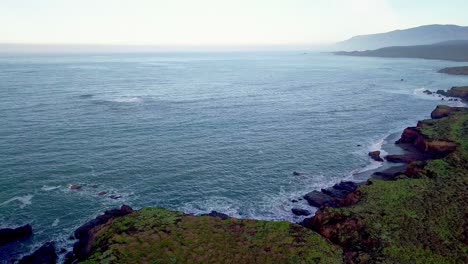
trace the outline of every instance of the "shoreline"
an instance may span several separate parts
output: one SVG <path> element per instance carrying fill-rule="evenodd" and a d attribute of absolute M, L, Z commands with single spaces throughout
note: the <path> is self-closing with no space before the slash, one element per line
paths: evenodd
<path fill-rule="evenodd" d="M 332 198 L 325 199 L 323 203 L 316 206 L 317 210 L 312 217 L 304 219 L 301 224 L 306 227 L 314 230 L 321 234 L 320 228 L 310 226 L 313 224 L 318 225 L 317 221 L 321 221 L 321 217 L 327 212 L 328 208 L 338 208 L 347 207 L 358 203 L 362 198 L 359 189 L 360 186 L 368 184 L 370 180 L 375 179 L 389 181 L 393 181 L 399 175 L 407 172 L 409 167 L 408 164 L 400 163 L 391 163 L 387 161 L 382 163 L 380 167 L 350 175 L 351 177 L 356 178 L 363 179 L 363 182 L 351 181 L 347 181 L 347 184 L 338 183 L 333 186 L 314 192 L 327 195 Z M 64 263 L 74 263 L 70 254 L 88 254 L 82 252 L 83 248 L 88 248 L 92 240 L 100 228 L 107 225 L 117 219 L 133 213 L 133 209 L 127 206 L 122 206 L 122 208 L 108 211 L 103 215 L 98 216 L 97 218 L 83 225 L 75 231 L 74 238 L 78 239 L 72 251 L 67 253 L 66 257 L 63 249 L 58 252 L 53 242 L 47 243 L 42 247 L 32 253 L 30 256 L 35 256 L 36 253 L 40 255 L 48 254 L 53 256 L 51 248 L 61 261 L 65 257 Z M 398 138 L 403 139 L 407 129 L 401 133 L 392 133 L 384 138 L 380 150 L 384 150 L 390 155 L 406 156 L 420 153 L 417 152 L 416 148 L 412 147 L 412 143 L 406 143 L 399 145 L 392 143 Z M 224 220 L 229 219 L 234 219 L 224 214 L 213 211 L 209 214 L 193 217 L 207 216 Z M 333 239 L 323 234 L 322 235 L 333 242 Z"/>

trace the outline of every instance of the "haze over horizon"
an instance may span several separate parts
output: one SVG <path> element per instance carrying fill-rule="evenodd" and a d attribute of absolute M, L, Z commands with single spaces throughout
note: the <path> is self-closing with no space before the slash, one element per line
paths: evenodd
<path fill-rule="evenodd" d="M 175 0 L 171 1 L 158 0 L 154 1 L 142 0 L 63 1 L 49 0 L 40 1 L 16 0 L 6 0 L 0 3 L 0 23 L 10 26 L 0 28 L 0 43 L 15 44 L 82 44 L 105 45 L 147 45 L 172 47 L 195 46 L 285 46 L 318 45 L 336 42 L 358 35 L 385 32 L 429 24 L 449 24 L 468 25 L 468 18 L 463 11 L 468 9 L 468 3 L 461 0 L 452 0 L 450 5 L 436 1 L 415 1 L 409 2 L 401 0 L 319 0 L 315 1 L 297 0 L 286 2 L 277 0 L 235 1 L 204 0 L 194 1 Z"/>

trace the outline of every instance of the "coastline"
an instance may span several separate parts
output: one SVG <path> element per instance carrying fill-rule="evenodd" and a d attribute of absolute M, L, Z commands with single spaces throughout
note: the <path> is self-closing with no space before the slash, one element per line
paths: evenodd
<path fill-rule="evenodd" d="M 347 222 L 349 219 L 340 215 L 337 219 L 335 214 L 330 213 L 330 209 L 337 208 L 337 210 L 357 204 L 362 198 L 361 185 L 365 188 L 371 188 L 373 180 L 369 176 L 376 175 L 382 177 L 376 180 L 395 181 L 398 176 L 408 172 L 408 165 L 397 165 L 386 162 L 379 168 L 355 174 L 360 180 L 362 176 L 363 181 L 347 189 L 344 187 L 337 190 L 347 192 L 345 193 L 339 193 L 339 197 L 330 196 L 334 199 L 339 199 L 338 203 L 331 204 L 326 202 L 318 206 L 319 208 L 314 216 L 303 221 L 302 225 L 315 231 L 320 234 L 333 244 L 345 249 L 345 259 L 350 263 L 356 259 L 363 257 L 362 252 L 357 253 L 349 248 L 347 244 L 349 241 L 343 244 L 343 241 L 337 241 L 334 234 L 329 234 L 330 228 L 327 224 L 336 220 L 342 226 L 348 226 L 351 230 L 345 230 L 346 232 L 360 230 L 363 228 L 361 223 L 355 221 L 351 223 Z M 65 263 L 73 263 L 77 259 L 83 260 L 90 256 L 93 241 L 102 228 L 106 228 L 127 215 L 133 214 L 133 210 L 124 205 L 121 209 L 108 211 L 103 216 L 99 216 L 95 219 L 79 228 L 75 231 L 74 238 L 78 239 L 74 246 L 73 253 L 69 253 L 65 259 Z M 415 149 L 410 147 L 414 144 L 409 143 L 400 147 L 393 144 L 395 138 L 400 138 L 398 133 L 393 133 L 383 140 L 388 142 L 380 148 L 393 155 L 407 155 L 414 154 Z M 207 216 L 203 216 L 222 220 L 233 219 L 221 213 L 213 212 Z M 373 241 L 366 241 L 371 247 L 376 247 L 379 242 Z M 357 243 L 362 242 L 363 238 L 351 238 L 356 240 L 351 243 Z M 334 224 L 333 229 L 341 233 L 340 227 Z M 83 254 L 83 247 L 89 251 Z M 63 258 L 64 252 L 59 252 L 61 257 Z M 204 217 L 202 216 L 196 216 L 186 215 L 192 217 Z M 397 170 L 392 172 L 391 169 L 398 168 Z M 77 254 L 82 257 L 76 258 Z M 420 168 L 410 168 L 416 170 Z M 51 254 L 49 249 L 48 254 Z M 72 254 L 76 255 L 73 258 Z M 336 219 L 332 221 L 329 219 Z"/>

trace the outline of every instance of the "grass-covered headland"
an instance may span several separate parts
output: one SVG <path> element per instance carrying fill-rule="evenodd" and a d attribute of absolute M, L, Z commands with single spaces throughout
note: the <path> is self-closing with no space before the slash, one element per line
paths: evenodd
<path fill-rule="evenodd" d="M 303 226 L 284 222 L 273 222 L 206 216 L 193 216 L 156 208 L 143 209 L 111 220 L 87 230 L 85 249 L 80 261 L 87 264 L 96 263 L 435 263 L 468 263 L 468 109 L 462 108 L 438 107 L 433 114 L 435 119 L 420 121 L 416 127 L 406 129 L 398 143 L 412 145 L 421 151 L 430 153 L 434 159 L 410 163 L 406 170 L 392 180 L 371 179 L 348 196 L 354 201 L 349 206 L 336 208 L 322 207 L 314 217 L 304 222 Z"/>

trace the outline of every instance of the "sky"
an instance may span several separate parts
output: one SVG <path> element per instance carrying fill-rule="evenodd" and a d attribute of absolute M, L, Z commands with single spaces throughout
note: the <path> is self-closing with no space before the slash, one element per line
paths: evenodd
<path fill-rule="evenodd" d="M 347 39 L 355 35 L 383 32 L 428 24 L 455 24 L 468 26 L 468 1 L 463 0 L 281 0 L 46 0 L 0 0 L 0 43 L 55 44 L 90 44 L 184 46 L 224 46 L 325 44 Z"/>

